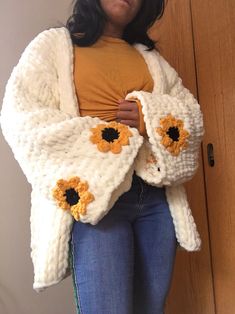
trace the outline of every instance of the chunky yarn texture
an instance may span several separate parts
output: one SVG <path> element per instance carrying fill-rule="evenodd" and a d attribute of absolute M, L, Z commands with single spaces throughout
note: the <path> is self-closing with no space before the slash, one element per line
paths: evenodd
<path fill-rule="evenodd" d="M 69 243 L 71 230 L 74 219 L 95 225 L 104 217 L 122 194 L 130 189 L 134 171 L 148 183 L 159 187 L 166 186 L 166 194 L 174 224 L 179 247 L 188 251 L 200 250 L 201 242 L 187 199 L 186 191 L 182 183 L 191 179 L 197 170 L 200 144 L 204 133 L 202 113 L 196 99 L 183 85 L 177 73 L 157 51 L 148 52 L 143 44 L 138 44 L 134 46 L 142 55 L 154 80 L 154 92 L 133 91 L 127 95 L 126 100 L 133 97 L 140 100 L 142 107 L 148 136 L 148 140 L 140 135 L 137 129 L 123 126 L 117 123 L 108 123 L 97 118 L 79 116 L 79 106 L 73 82 L 73 49 L 71 40 L 67 29 L 63 27 L 42 32 L 25 49 L 7 84 L 1 114 L 1 125 L 3 134 L 32 188 L 31 199 L 31 255 L 34 267 L 34 290 L 39 291 L 59 282 L 69 275 Z"/>

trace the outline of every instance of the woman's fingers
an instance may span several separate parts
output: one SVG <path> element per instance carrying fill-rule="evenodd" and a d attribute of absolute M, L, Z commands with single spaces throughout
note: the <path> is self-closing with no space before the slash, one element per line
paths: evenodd
<path fill-rule="evenodd" d="M 138 124 L 136 120 L 121 120 L 120 123 L 127 125 L 131 127 L 136 127 L 137 129 L 138 125 Z"/>
<path fill-rule="evenodd" d="M 134 101 L 125 101 L 127 100 L 124 101 L 120 103 L 119 102 L 118 108 L 119 106 L 119 110 L 124 111 L 138 111 L 138 107 L 136 102 Z"/>
<path fill-rule="evenodd" d="M 118 119 L 125 120 L 138 120 L 139 116 L 138 118 L 138 113 L 134 111 L 120 111 L 120 109 L 117 113 L 117 115 L 116 115 Z"/>
<path fill-rule="evenodd" d="M 123 120 L 119 118 L 117 118 L 116 121 L 123 124 L 127 125 L 131 127 L 135 127 L 138 128 L 138 124 L 136 120 L 129 120 L 131 119 L 127 120 L 123 119 Z"/>
<path fill-rule="evenodd" d="M 138 128 L 139 122 L 139 112 L 138 107 L 135 101 L 120 100 L 119 102 L 118 111 L 116 117 L 117 117 L 116 121 L 127 125 L 131 127 L 135 127 Z"/>

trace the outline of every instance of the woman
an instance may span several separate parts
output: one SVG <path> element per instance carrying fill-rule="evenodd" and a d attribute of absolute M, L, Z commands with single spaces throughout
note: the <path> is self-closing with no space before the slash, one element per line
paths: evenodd
<path fill-rule="evenodd" d="M 185 190 L 182 184 L 193 177 L 197 169 L 200 144 L 204 133 L 202 113 L 196 99 L 183 85 L 176 72 L 154 47 L 154 43 L 147 35 L 148 28 L 164 13 L 164 1 L 118 0 L 79 0 L 75 2 L 72 18 L 68 19 L 67 27 L 55 28 L 40 33 L 26 48 L 18 64 L 14 69 L 7 85 L 1 115 L 2 131 L 14 154 L 32 187 L 31 228 L 31 254 L 34 266 L 34 290 L 40 291 L 63 280 L 72 271 L 78 313 L 88 314 L 99 313 L 106 314 L 163 313 L 165 302 L 170 286 L 177 245 L 188 251 L 200 250 L 201 241 L 188 204 Z"/>

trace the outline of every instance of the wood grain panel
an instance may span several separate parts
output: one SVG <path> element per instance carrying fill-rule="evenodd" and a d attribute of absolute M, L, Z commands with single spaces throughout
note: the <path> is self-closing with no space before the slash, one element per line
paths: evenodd
<path fill-rule="evenodd" d="M 202 158 L 200 160 L 200 167 L 197 173 L 193 179 L 185 184 L 187 190 L 189 202 L 200 234 L 202 239 L 202 250 L 199 252 L 194 252 L 178 251 L 177 254 L 172 285 L 167 302 L 166 314 L 215 314 L 213 291 L 211 266 L 206 205 L 204 180 Z M 184 85 L 188 88 L 197 96 L 196 76 L 195 69 L 194 51 L 192 31 L 190 7 L 190 0 L 168 0 L 164 17 L 152 28 L 150 35 L 159 41 L 158 46 L 162 54 L 178 72 L 182 78 Z"/>
<path fill-rule="evenodd" d="M 235 110 L 235 19 L 235 0 L 215 0 L 211 1 L 197 0 L 192 0 L 192 11 L 195 39 L 195 48 L 198 80 L 199 94 L 200 101 L 206 114 L 206 123 L 207 133 L 203 145 L 205 168 L 206 187 L 208 203 L 209 223 L 210 236 L 211 240 L 212 260 L 215 290 L 216 309 L 216 313 L 221 314 L 228 314 L 235 313 L 235 273 L 234 269 L 235 251 L 235 206 L 234 202 L 235 186 L 235 168 L 234 164 L 235 156 L 235 139 L 234 132 Z M 215 163 L 214 167 L 210 167 L 207 161 L 206 151 L 208 143 L 212 143 L 214 147 L 214 151 Z"/>

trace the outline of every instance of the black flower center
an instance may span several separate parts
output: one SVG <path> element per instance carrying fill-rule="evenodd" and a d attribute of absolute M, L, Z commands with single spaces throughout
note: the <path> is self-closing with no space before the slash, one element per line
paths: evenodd
<path fill-rule="evenodd" d="M 66 196 L 66 202 L 71 206 L 72 206 L 78 203 L 80 199 L 80 197 L 78 193 L 74 188 L 71 188 L 66 190 L 64 195 Z"/>
<path fill-rule="evenodd" d="M 166 132 L 173 141 L 178 141 L 179 139 L 179 129 L 176 127 L 170 127 L 167 132 Z"/>
<path fill-rule="evenodd" d="M 104 128 L 102 131 L 102 138 L 108 142 L 114 142 L 115 139 L 118 139 L 120 134 L 117 129 L 111 128 Z"/>

